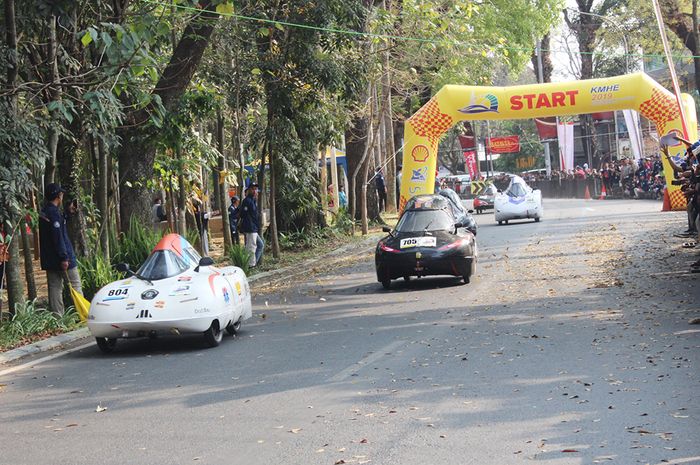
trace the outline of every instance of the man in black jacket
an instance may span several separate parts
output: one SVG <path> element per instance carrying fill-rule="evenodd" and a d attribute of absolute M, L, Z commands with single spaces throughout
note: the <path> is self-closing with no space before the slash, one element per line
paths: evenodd
<path fill-rule="evenodd" d="M 264 242 L 260 236 L 261 230 L 259 223 L 259 219 L 256 199 L 258 186 L 256 183 L 251 183 L 246 192 L 246 196 L 242 202 L 239 209 L 239 213 L 241 220 L 241 230 L 244 234 L 245 245 L 251 256 L 248 266 L 253 267 L 259 264 L 262 258 L 264 247 Z"/>
<path fill-rule="evenodd" d="M 64 314 L 63 291 L 64 280 L 67 279 L 75 290 L 82 294 L 81 283 L 74 251 L 68 236 L 66 226 L 66 217 L 60 210 L 65 191 L 59 185 L 52 183 L 46 187 L 45 198 L 46 202 L 39 215 L 40 254 L 42 270 L 46 270 L 49 296 L 49 304 L 52 311 L 60 315 Z M 69 206 L 69 212 L 73 214 L 75 206 Z"/>

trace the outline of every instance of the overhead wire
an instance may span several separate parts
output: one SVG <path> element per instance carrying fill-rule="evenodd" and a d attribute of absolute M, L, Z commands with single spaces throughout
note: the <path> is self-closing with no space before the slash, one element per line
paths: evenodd
<path fill-rule="evenodd" d="M 440 44 L 440 40 L 429 38 L 390 34 L 385 34 L 330 27 L 319 26 L 288 21 L 270 19 L 225 12 L 216 12 L 221 16 L 276 26 L 285 26 L 336 34 L 342 34 L 367 38 L 385 39 L 430 44 Z M 482 55 L 486 53 L 494 53 L 500 50 L 504 50 L 531 53 L 532 49 L 525 47 L 515 47 L 504 45 L 499 47 L 486 47 L 470 52 L 474 55 Z M 185 5 L 167 3 L 157 0 L 145 0 L 143 2 L 170 8 L 174 8 L 198 14 L 203 13 L 203 9 Z M 641 53 L 620 53 L 614 55 L 619 57 L 646 58 L 664 58 L 665 54 Z M 589 52 L 579 51 L 575 54 L 596 56 L 611 55 L 605 51 L 593 51 Z M 700 58 L 700 55 L 684 54 L 675 54 L 671 56 L 677 59 L 689 59 Z M 566 50 L 549 48 L 541 51 L 556 54 L 571 54 Z M 473 49 L 474 45 L 459 41 L 455 41 L 456 44 L 469 47 Z"/>

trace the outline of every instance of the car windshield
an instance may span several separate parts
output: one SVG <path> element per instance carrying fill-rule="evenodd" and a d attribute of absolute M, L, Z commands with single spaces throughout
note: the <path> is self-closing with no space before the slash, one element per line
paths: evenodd
<path fill-rule="evenodd" d="M 411 232 L 429 230 L 427 231 L 446 230 L 452 228 L 454 223 L 452 217 L 444 210 L 416 210 L 414 211 L 407 211 L 400 219 L 396 227 L 397 232 Z"/>
<path fill-rule="evenodd" d="M 143 264 L 137 273 L 138 277 L 150 280 L 158 280 L 167 278 L 178 275 L 188 269 L 185 262 L 171 250 L 157 250 L 150 255 Z"/>
<path fill-rule="evenodd" d="M 506 194 L 512 197 L 521 197 L 527 195 L 527 192 L 522 184 L 518 183 L 511 183 L 511 185 L 510 186 L 506 192 Z"/>

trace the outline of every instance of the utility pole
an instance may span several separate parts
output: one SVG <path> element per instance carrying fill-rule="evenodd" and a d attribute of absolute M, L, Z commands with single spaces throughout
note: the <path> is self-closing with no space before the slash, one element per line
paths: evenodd
<path fill-rule="evenodd" d="M 537 52 L 538 74 L 538 83 L 544 83 L 543 71 L 542 54 L 542 42 L 538 39 L 536 48 Z M 545 167 L 546 169 L 546 177 L 549 178 L 551 177 L 551 156 L 549 143 L 547 140 L 544 144 Z"/>

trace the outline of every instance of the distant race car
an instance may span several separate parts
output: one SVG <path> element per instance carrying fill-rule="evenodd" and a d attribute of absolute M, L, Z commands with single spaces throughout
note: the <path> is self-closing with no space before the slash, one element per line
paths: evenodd
<path fill-rule="evenodd" d="M 118 338 L 153 337 L 165 334 L 201 333 L 209 347 L 217 346 L 223 338 L 223 329 L 233 336 L 239 329 L 242 322 L 252 316 L 251 294 L 246 276 L 240 268 L 232 266 L 217 268 L 210 257 L 201 258 L 195 249 L 183 237 L 176 234 L 169 234 L 163 237 L 137 272 L 131 272 L 126 264 L 118 265 L 117 270 L 127 273 L 128 277 L 105 286 L 96 293 L 91 303 L 87 324 L 100 349 L 107 353 L 112 351 Z"/>
<path fill-rule="evenodd" d="M 408 282 L 412 276 L 445 275 L 459 276 L 467 284 L 475 272 L 477 259 L 476 224 L 470 214 L 465 210 L 456 194 L 450 189 L 442 189 L 438 195 L 418 195 L 409 200 L 394 230 L 386 227 L 382 229 L 390 234 L 378 242 L 375 254 L 375 266 L 377 279 L 386 290 L 390 288 L 392 279 L 403 278 Z"/>
<path fill-rule="evenodd" d="M 478 194 L 473 200 L 473 207 L 477 214 L 480 214 L 484 212 L 484 210 L 494 208 L 494 204 L 495 198 L 497 192 L 497 188 L 493 184 L 489 184 L 482 193 Z"/>
<path fill-rule="evenodd" d="M 502 192 L 499 191 L 496 195 L 494 203 L 495 219 L 500 226 L 504 221 L 507 225 L 509 220 L 516 219 L 524 219 L 533 218 L 535 222 L 539 222 L 543 215 L 542 196 L 540 190 L 534 190 L 528 186 L 526 182 L 518 176 L 512 175 L 508 186 L 506 190 Z"/>

